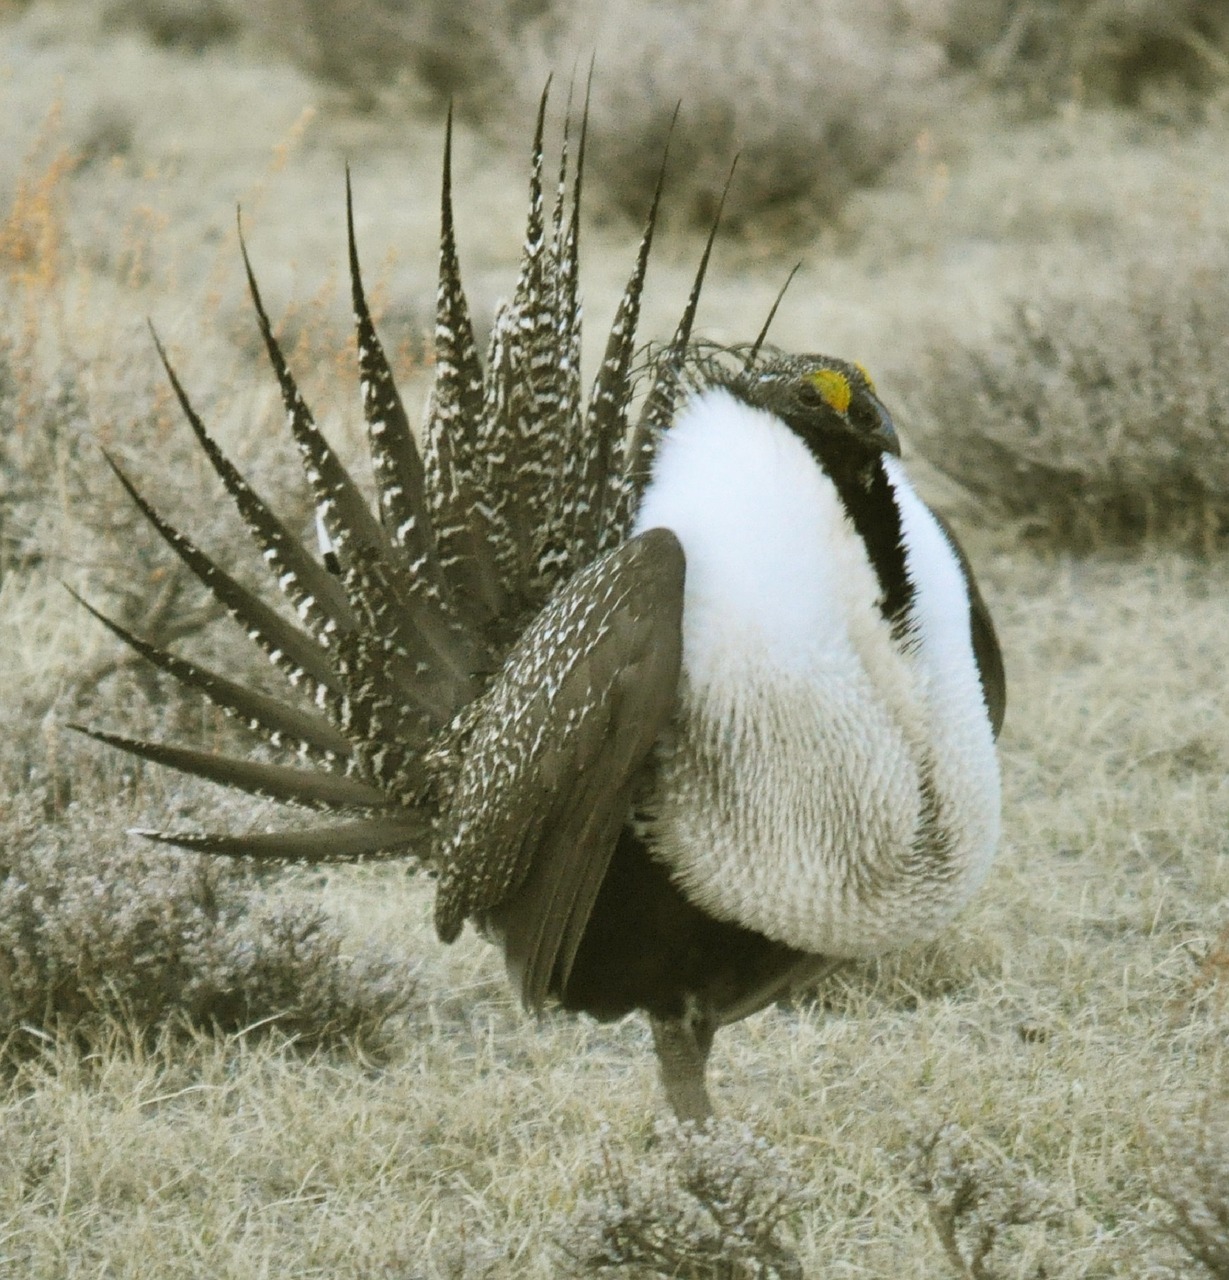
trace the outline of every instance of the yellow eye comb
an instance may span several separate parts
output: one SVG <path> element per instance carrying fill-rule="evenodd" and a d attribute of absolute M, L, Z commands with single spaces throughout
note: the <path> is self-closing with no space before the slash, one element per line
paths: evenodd
<path fill-rule="evenodd" d="M 825 402 L 837 413 L 844 414 L 848 410 L 852 396 L 852 392 L 849 380 L 843 373 L 833 369 L 821 368 L 807 375 L 807 379 L 819 392 Z"/>

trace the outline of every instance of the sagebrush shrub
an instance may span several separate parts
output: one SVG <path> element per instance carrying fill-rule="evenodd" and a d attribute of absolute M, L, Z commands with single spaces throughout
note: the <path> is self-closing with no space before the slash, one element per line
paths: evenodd
<path fill-rule="evenodd" d="M 1175 1115 L 1151 1133 L 1151 1179 L 1154 1191 L 1167 1206 L 1168 1215 L 1161 1228 L 1179 1243 L 1189 1258 L 1216 1280 L 1229 1280 L 1229 1101 L 1210 1096 L 1186 1116 Z"/>
<path fill-rule="evenodd" d="M 233 40 L 242 29 L 242 7 L 233 0 L 105 0 L 102 14 L 104 25 L 114 29 L 133 28 L 142 31 L 155 45 L 182 48 L 198 52 L 209 46 Z"/>
<path fill-rule="evenodd" d="M 547 7 L 548 0 L 466 0 L 462 4 L 438 0 L 412 4 L 399 0 L 262 0 L 249 8 L 248 19 L 268 46 L 284 56 L 287 52 L 315 76 L 344 91 L 360 106 L 374 107 L 384 90 L 414 78 L 442 103 L 456 94 L 461 112 L 472 115 L 491 104 L 507 85 L 524 23 Z"/>
<path fill-rule="evenodd" d="M 1010 1229 L 1027 1224 L 1052 1221 L 1058 1217 L 1058 1208 L 1048 1189 L 1017 1162 L 979 1149 L 970 1136 L 953 1123 L 943 1125 L 915 1141 L 909 1154 L 911 1187 L 922 1197 L 944 1252 L 958 1280 L 995 1280 L 1013 1273 L 1005 1269 L 1005 1255 Z M 1049 1274 L 1042 1266 L 1036 1274 Z"/>
<path fill-rule="evenodd" d="M 745 223 L 782 204 L 811 215 L 831 216 L 856 187 L 874 181 L 921 132 L 940 129 L 955 95 L 975 84 L 1003 88 L 1041 112 L 1073 98 L 1137 106 L 1153 91 L 1201 96 L 1226 87 L 1229 58 L 1229 10 L 1218 0 L 807 0 L 579 0 L 464 1 L 434 0 L 260 0 L 245 17 L 269 45 L 370 108 L 390 86 L 411 81 L 441 104 L 455 97 L 459 112 L 516 145 L 547 74 L 566 81 L 594 59 L 590 180 L 610 206 L 642 216 L 676 104 L 683 106 L 674 137 L 673 208 L 701 222 L 711 217 L 735 152 L 742 160 L 726 209 L 732 223 Z M 144 0 L 144 8 L 157 10 L 169 0 Z"/>
<path fill-rule="evenodd" d="M 1032 106 L 1047 109 L 1074 96 L 1132 106 L 1143 103 L 1150 90 L 1202 94 L 1226 87 L 1226 60 L 1229 56 L 1229 9 L 1219 0 L 1018 0 L 1011 0 L 997 40 L 980 51 L 980 67 L 991 79 L 1019 89 Z"/>
<path fill-rule="evenodd" d="M 555 7 L 526 34 L 527 54 L 516 63 L 523 115 L 551 70 L 560 78 L 596 59 L 589 124 L 591 162 L 586 175 L 609 203 L 639 218 L 645 212 L 676 106 L 682 104 L 671 142 L 670 206 L 703 223 L 712 217 L 736 152 L 740 162 L 724 209 L 730 224 L 744 223 L 771 208 L 799 202 L 809 214 L 827 215 L 839 209 L 854 188 L 872 180 L 940 112 L 947 97 L 944 50 L 909 23 L 895 6 L 868 6 L 845 0 L 816 5 L 794 0 L 728 0 L 651 5 L 641 0 L 586 0 L 579 4 Z"/>
<path fill-rule="evenodd" d="M 32 791 L 10 801 L 0 813 L 0 1038 L 12 1053 L 31 1043 L 23 1029 L 87 1037 L 116 1018 L 151 1037 L 175 1025 L 232 1033 L 261 1023 L 275 1027 L 309 1049 L 350 1041 L 376 1045 L 387 1021 L 413 1004 L 417 985 L 408 964 L 375 953 L 350 956 L 339 932 L 319 906 L 280 900 L 274 891 L 261 891 L 241 869 L 224 861 L 137 843 L 119 832 L 120 817 L 106 805 L 71 806 L 53 823 Z"/>
<path fill-rule="evenodd" d="M 802 1277 L 801 1264 L 783 1240 L 781 1229 L 794 1197 L 793 1182 L 784 1158 L 745 1124 L 714 1120 L 701 1127 L 662 1119 L 655 1124 L 653 1148 L 637 1156 L 615 1153 L 604 1139 L 579 1205 L 557 1233 L 556 1244 L 575 1274 L 609 1274 L 626 1269 L 643 1276 L 681 1277 L 687 1280 L 791 1280 Z"/>
<path fill-rule="evenodd" d="M 992 342 L 984 348 L 967 349 L 950 339 L 935 344 L 917 375 L 912 437 L 930 462 L 999 514 L 1022 521 L 1033 534 L 1069 545 L 1130 544 L 1158 535 L 1207 548 L 1229 532 L 1229 390 L 1223 373 L 1229 361 L 1229 251 L 1204 239 L 1181 239 L 1170 245 L 1152 244 L 1112 265 L 1073 262 L 1068 274 L 1043 281 L 1030 297 L 1017 299 Z"/>

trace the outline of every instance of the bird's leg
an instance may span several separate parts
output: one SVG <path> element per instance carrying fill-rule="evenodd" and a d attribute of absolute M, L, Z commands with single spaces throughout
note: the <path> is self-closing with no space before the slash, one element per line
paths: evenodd
<path fill-rule="evenodd" d="M 660 1073 L 667 1099 L 678 1120 L 702 1124 L 714 1115 L 705 1080 L 706 1066 L 717 1026 L 717 1019 L 710 1009 L 690 999 L 681 1016 L 676 1018 L 649 1015 Z"/>

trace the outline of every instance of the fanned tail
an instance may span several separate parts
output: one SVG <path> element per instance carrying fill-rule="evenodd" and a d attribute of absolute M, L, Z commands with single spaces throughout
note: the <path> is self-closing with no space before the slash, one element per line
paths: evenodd
<path fill-rule="evenodd" d="M 294 614 L 294 621 L 242 585 L 159 513 L 109 457 L 118 479 L 154 528 L 288 681 L 284 697 L 262 691 L 159 647 L 85 605 L 113 634 L 151 664 L 216 705 L 296 763 L 270 763 L 86 728 L 81 732 L 145 760 L 284 803 L 343 814 L 344 822 L 321 828 L 241 835 L 182 832 L 142 834 L 203 851 L 251 858 L 345 860 L 406 853 L 435 858 L 433 824 L 450 791 L 480 694 L 551 593 L 624 537 L 640 490 L 638 466 L 673 405 L 675 371 L 659 367 L 636 427 L 630 425 L 639 312 L 661 195 L 660 178 L 633 268 L 614 318 L 600 369 L 587 398 L 581 385 L 580 211 L 588 110 L 587 92 L 571 171 L 566 124 L 553 206 L 548 217 L 542 189 L 548 85 L 539 105 L 533 143 L 527 229 L 516 288 L 496 317 L 484 371 L 461 278 L 452 207 L 452 113 L 444 144 L 435 371 L 420 452 L 368 307 L 359 265 L 350 177 L 346 174 L 347 246 L 363 405 L 377 493 L 375 512 L 313 419 L 274 334 L 240 230 L 240 249 L 258 325 L 314 501 L 324 563 L 275 512 L 224 454 L 193 407 L 156 334 L 155 346 L 185 417 Z M 688 343 L 712 238 L 700 269 L 665 365 Z"/>

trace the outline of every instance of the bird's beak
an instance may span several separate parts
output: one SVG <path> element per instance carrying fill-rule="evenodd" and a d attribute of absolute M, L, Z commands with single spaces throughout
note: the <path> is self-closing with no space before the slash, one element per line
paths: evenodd
<path fill-rule="evenodd" d="M 892 419 L 885 406 L 875 396 L 871 396 L 877 415 L 878 421 L 872 436 L 884 451 L 899 457 L 901 452 L 899 439 Z"/>

